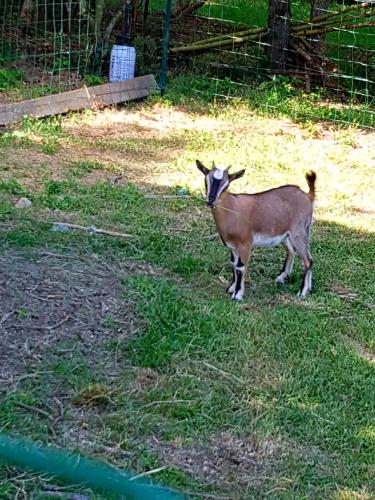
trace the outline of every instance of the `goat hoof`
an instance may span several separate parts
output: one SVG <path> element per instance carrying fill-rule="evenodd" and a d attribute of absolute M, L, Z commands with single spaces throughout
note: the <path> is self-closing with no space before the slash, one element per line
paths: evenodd
<path fill-rule="evenodd" d="M 237 301 L 241 301 L 243 298 L 243 294 L 239 293 L 235 294 L 234 293 L 231 295 L 231 299 Z"/>
<path fill-rule="evenodd" d="M 233 293 L 235 289 L 235 285 L 231 284 L 233 285 L 229 285 L 231 286 L 227 287 L 226 292 L 230 294 L 234 294 Z"/>
<path fill-rule="evenodd" d="M 285 283 L 285 278 L 279 276 L 275 279 L 275 283 L 282 285 L 286 284 Z"/>

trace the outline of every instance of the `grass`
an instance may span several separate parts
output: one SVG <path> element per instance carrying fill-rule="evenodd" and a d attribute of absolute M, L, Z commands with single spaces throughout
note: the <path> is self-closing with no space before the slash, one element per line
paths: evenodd
<path fill-rule="evenodd" d="M 11 322 L 27 325 L 63 289 L 66 302 L 89 294 L 73 282 L 80 268 L 71 273 L 71 282 L 59 282 L 58 275 L 77 261 L 83 274 L 88 273 L 84 259 L 104 265 L 114 260 L 117 285 L 111 285 L 109 299 L 126 301 L 119 315 L 108 313 L 99 339 L 67 337 L 63 327 L 48 335 L 48 354 L 31 358 L 27 367 L 14 374 L 14 383 L 1 393 L 0 428 L 59 446 L 67 447 L 141 473 L 165 467 L 152 477 L 177 490 L 242 498 L 352 498 L 371 499 L 375 493 L 374 476 L 374 298 L 375 202 L 373 133 L 345 123 L 354 109 L 339 108 L 341 125 L 323 121 L 328 108 L 307 97 L 264 92 L 264 101 L 232 101 L 214 104 L 205 99 L 193 101 L 188 94 L 178 100 L 180 79 L 166 96 L 124 110 L 74 114 L 56 122 L 51 120 L 29 121 L 10 132 L 1 152 L 0 257 L 12 251 L 6 272 L 39 259 L 42 252 L 60 255 L 39 275 L 55 283 L 51 296 L 30 285 L 39 302 L 21 302 Z M 193 163 L 197 157 L 207 163 L 214 158 L 219 165 L 248 169 L 234 190 L 256 191 L 292 181 L 305 188 L 304 171 L 314 167 L 318 174 L 318 196 L 312 240 L 314 263 L 314 294 L 303 303 L 295 297 L 301 279 L 299 265 L 285 288 L 277 288 L 273 281 L 282 267 L 282 249 L 255 250 L 250 266 L 246 299 L 240 304 L 230 302 L 223 291 L 230 274 L 228 254 L 221 244 L 206 237 L 215 232 L 212 219 L 201 198 L 203 179 Z M 3 466 L 0 496 L 41 494 L 57 482 Z M 82 232 L 52 233 L 51 224 L 57 220 L 133 233 L 131 240 L 93 236 Z M 55 397 L 64 405 L 64 421 L 51 424 L 41 415 L 21 407 L 19 402 L 54 414 L 58 408 Z M 30 209 L 16 210 L 14 204 L 20 196 L 28 196 L 34 204 Z M 25 329 L 32 347 L 46 332 Z M 58 151 L 40 151 L 40 144 L 57 141 Z M 141 266 L 138 272 L 122 273 L 123 265 Z M 182 186 L 189 196 L 171 199 Z M 100 325 L 101 313 L 91 308 Z M 302 120 L 308 108 L 312 118 Z M 109 498 L 103 492 L 91 498 Z M 136 319 L 126 320 L 132 310 Z M 84 308 L 85 298 L 76 308 Z"/>
<path fill-rule="evenodd" d="M 302 122 L 304 127 L 314 129 L 317 120 L 327 120 L 340 124 L 347 128 L 353 125 L 373 128 L 375 124 L 372 101 L 366 104 L 359 104 L 354 100 L 343 105 L 339 100 L 335 101 L 328 93 L 323 90 L 306 94 L 298 88 L 298 82 L 282 77 L 275 77 L 268 81 L 262 83 L 256 87 L 250 86 L 244 87 L 235 83 L 228 79 L 221 80 L 205 76 L 188 75 L 176 77 L 170 82 L 168 95 L 165 99 L 166 103 L 183 105 L 187 103 L 198 111 L 202 107 L 207 109 L 207 105 L 215 105 L 216 99 L 226 98 L 239 103 L 239 107 L 243 108 L 243 103 L 256 112 L 265 116 L 286 117 Z"/>

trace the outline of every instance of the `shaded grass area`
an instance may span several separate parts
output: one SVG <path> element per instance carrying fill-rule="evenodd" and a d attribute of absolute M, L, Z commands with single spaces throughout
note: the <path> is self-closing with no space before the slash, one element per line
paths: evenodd
<path fill-rule="evenodd" d="M 162 468 L 154 477 L 175 489 L 234 498 L 270 497 L 281 498 L 371 498 L 374 493 L 374 362 L 374 265 L 375 235 L 371 136 L 357 129 L 268 118 L 236 102 L 221 107 L 206 106 L 175 108 L 172 94 L 155 104 L 120 112 L 73 115 L 59 122 L 45 120 L 29 122 L 8 134 L 1 156 L 0 203 L 1 256 L 9 252 L 8 271 L 22 257 L 23 264 L 43 250 L 57 255 L 42 268 L 56 276 L 61 270 L 89 272 L 85 259 L 94 264 L 111 264 L 108 273 L 118 273 L 117 284 L 126 303 L 122 317 L 104 312 L 105 336 L 69 338 L 65 329 L 55 332 L 47 355 L 32 358 L 26 372 L 17 375 L 8 392 L 1 392 L 0 428 L 86 453 L 140 473 Z M 296 299 L 300 278 L 299 265 L 285 288 L 278 288 L 273 281 L 282 267 L 282 249 L 255 250 L 250 267 L 246 300 L 238 305 L 229 301 L 224 292 L 230 273 L 228 254 L 219 242 L 207 237 L 216 231 L 201 197 L 202 180 L 193 163 L 196 157 L 248 169 L 237 190 L 255 191 L 290 181 L 304 186 L 303 173 L 311 167 L 317 168 L 319 194 L 312 240 L 314 263 L 314 294 L 304 303 Z M 27 481 L 14 468 L 3 468 L 0 494 L 10 497 L 21 491 L 42 493 L 53 482 L 40 476 L 26 475 Z M 133 233 L 134 239 L 114 239 L 77 232 L 61 233 L 50 231 L 56 219 Z M 17 306 L 12 324 L 31 325 L 37 311 Z M 44 416 L 19 405 L 43 409 L 54 416 L 60 415 L 55 396 L 63 404 L 64 418 L 51 425 Z M 163 155 L 148 161 L 141 155 L 145 144 L 163 148 Z M 127 335 L 128 329 L 122 323 L 133 308 L 136 313 L 135 335 Z M 98 129 L 108 126 L 103 118 L 112 119 L 112 133 L 123 137 L 119 143 L 109 134 L 98 135 Z M 33 201 L 32 209 L 15 210 L 14 202 L 23 195 Z M 50 154 L 40 150 L 41 143 L 55 140 L 59 148 Z M 140 266 L 137 272 L 124 271 L 124 263 Z M 188 195 L 170 198 L 182 187 Z M 32 170 L 25 159 L 37 159 Z M 141 130 L 129 126 L 131 116 Z"/>
<path fill-rule="evenodd" d="M 365 127 L 375 127 L 375 115 L 373 111 L 373 100 L 365 104 L 360 104 L 354 99 L 343 104 L 339 98 L 336 102 L 330 94 L 323 90 L 306 94 L 297 87 L 294 82 L 282 77 L 275 77 L 271 80 L 263 83 L 255 88 L 248 86 L 244 87 L 227 79 L 221 80 L 191 75 L 175 77 L 170 83 L 168 95 L 165 100 L 174 104 L 188 104 L 198 109 L 203 106 L 221 99 L 241 99 L 238 103 L 241 109 L 244 103 L 257 112 L 266 116 L 285 117 L 304 122 L 320 120 L 342 123 L 343 127 L 361 125 Z"/>

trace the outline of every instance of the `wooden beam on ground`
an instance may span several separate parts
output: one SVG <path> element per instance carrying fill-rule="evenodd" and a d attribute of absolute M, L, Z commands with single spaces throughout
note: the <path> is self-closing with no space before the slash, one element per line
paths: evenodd
<path fill-rule="evenodd" d="M 145 97 L 157 92 L 158 86 L 153 75 L 146 75 L 129 80 L 105 84 L 89 87 L 84 86 L 83 88 L 62 93 L 50 95 L 25 101 L 0 105 L 0 126 L 6 125 L 20 121 L 25 116 L 38 118 L 88 108 L 92 108 L 135 100 Z"/>

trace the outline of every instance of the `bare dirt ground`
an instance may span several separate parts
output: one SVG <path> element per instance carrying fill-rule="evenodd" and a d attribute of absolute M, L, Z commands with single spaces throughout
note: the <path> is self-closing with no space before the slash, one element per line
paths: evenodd
<path fill-rule="evenodd" d="M 134 304 L 124 298 L 124 289 L 121 285 L 121 279 L 145 271 L 139 264 L 106 262 L 94 257 L 87 258 L 75 255 L 60 255 L 40 250 L 29 256 L 12 250 L 0 254 L 0 392 L 5 392 L 16 388 L 19 380 L 32 375 L 35 368 L 42 362 L 51 362 L 72 351 L 80 351 L 90 365 L 96 366 L 109 365 L 114 369 L 116 364 L 115 356 L 111 356 L 102 346 L 107 339 L 118 340 L 131 336 L 139 329 L 134 310 Z"/>

